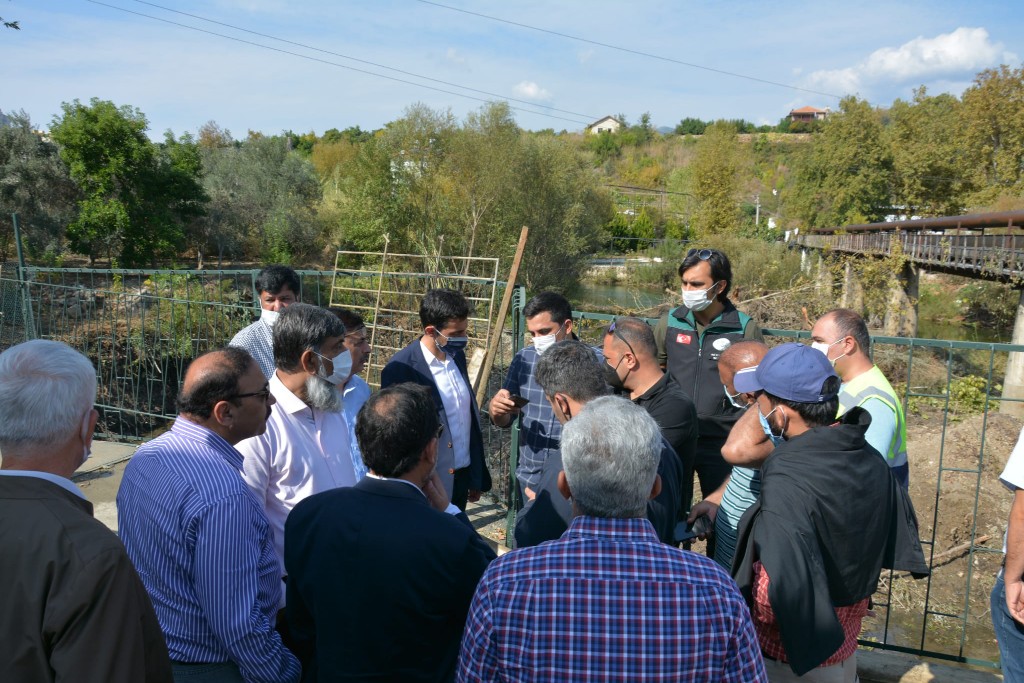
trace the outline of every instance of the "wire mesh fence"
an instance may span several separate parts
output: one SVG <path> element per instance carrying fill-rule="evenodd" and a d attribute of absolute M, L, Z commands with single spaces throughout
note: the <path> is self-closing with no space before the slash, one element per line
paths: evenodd
<path fill-rule="evenodd" d="M 873 356 L 903 399 L 908 422 L 911 493 L 918 515 L 921 538 L 933 572 L 925 581 L 887 572 L 875 597 L 875 615 L 866 620 L 862 644 L 992 667 L 999 657 L 988 613 L 988 598 L 1001 557 L 1001 544 L 1011 498 L 998 483 L 998 476 L 1021 428 L 1019 400 L 1003 396 L 1001 385 L 1010 354 L 1024 353 L 1024 346 L 884 337 L 874 337 Z M 256 270 L 156 271 L 28 268 L 23 279 L 10 264 L 0 264 L 0 350 L 33 337 L 63 341 L 89 356 L 97 368 L 101 438 L 139 443 L 167 429 L 175 414 L 175 400 L 187 362 L 199 354 L 225 345 L 237 331 L 259 317 L 253 289 Z M 508 502 L 518 443 L 517 431 L 492 428 L 484 418 L 484 434 L 497 498 Z M 484 395 L 491 396 L 500 388 L 514 353 L 524 344 L 523 291 L 517 288 Z M 336 289 L 335 271 L 300 271 L 302 301 L 317 305 L 347 305 Z M 610 316 L 577 311 L 575 331 L 587 342 L 600 346 Z M 392 352 L 419 337 L 418 319 L 392 325 L 394 338 L 386 351 L 374 348 L 376 368 L 382 367 Z M 809 336 L 807 332 L 765 330 L 769 345 Z"/>

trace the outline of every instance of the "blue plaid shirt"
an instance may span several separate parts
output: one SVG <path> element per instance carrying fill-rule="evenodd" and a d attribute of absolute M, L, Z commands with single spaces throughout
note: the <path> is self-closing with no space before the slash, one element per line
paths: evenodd
<path fill-rule="evenodd" d="M 709 558 L 662 544 L 647 519 L 606 519 L 577 516 L 561 539 L 510 552 L 494 561 L 487 569 L 477 589 L 463 637 L 457 679 L 461 683 L 495 681 L 544 683 L 570 681 L 767 682 L 762 656 L 748 609 L 734 581 Z"/>
<path fill-rule="evenodd" d="M 528 399 L 529 403 L 522 408 L 520 426 L 521 433 L 519 458 L 515 474 L 523 486 L 536 490 L 539 486 L 542 467 L 549 454 L 559 450 L 561 427 L 548 400 L 534 378 L 534 369 L 539 356 L 535 347 L 531 345 L 518 351 L 511 362 L 503 388 L 511 393 Z"/>

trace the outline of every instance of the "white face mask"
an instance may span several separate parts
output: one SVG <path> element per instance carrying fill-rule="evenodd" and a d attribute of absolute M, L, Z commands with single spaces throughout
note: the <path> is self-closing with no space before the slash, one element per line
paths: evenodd
<path fill-rule="evenodd" d="M 261 309 L 261 320 L 270 327 L 273 328 L 279 318 L 280 312 L 266 309 Z"/>
<path fill-rule="evenodd" d="M 821 352 L 828 358 L 829 349 L 833 346 L 844 341 L 844 339 L 840 339 L 830 345 L 823 342 L 813 342 L 811 345 L 812 348 Z M 833 359 L 828 359 L 834 368 L 836 362 L 847 354 L 845 353 Z"/>
<path fill-rule="evenodd" d="M 543 353 L 557 342 L 557 337 L 565 324 L 564 322 L 554 333 L 533 338 L 533 344 L 537 351 L 538 355 L 542 355 Z"/>
<path fill-rule="evenodd" d="M 346 350 L 331 359 L 333 364 L 333 371 L 330 375 L 326 375 L 326 369 L 322 362 L 318 375 L 333 385 L 338 386 L 344 383 L 350 377 L 352 366 L 352 359 L 350 351 Z M 313 352 L 323 360 L 327 360 L 326 356 Z"/>
<path fill-rule="evenodd" d="M 702 290 L 682 290 L 682 296 L 684 305 L 689 309 L 696 312 L 702 311 L 709 307 L 713 302 L 716 297 L 708 297 L 708 292 L 716 287 L 720 283 L 716 282 L 706 289 Z"/>

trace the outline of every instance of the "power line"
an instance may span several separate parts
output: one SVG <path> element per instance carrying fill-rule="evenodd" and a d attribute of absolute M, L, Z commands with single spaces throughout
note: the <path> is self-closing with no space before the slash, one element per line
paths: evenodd
<path fill-rule="evenodd" d="M 592 121 L 596 119 L 595 115 L 565 110 L 478 89 L 396 68 L 302 43 L 280 38 L 276 36 L 259 32 L 164 6 L 144 0 L 133 0 L 134 2 L 203 21 L 246 33 L 326 54 L 425 80 L 493 97 L 534 107 L 541 107 L 546 110 L 584 117 Z"/>
<path fill-rule="evenodd" d="M 530 25 L 447 5 L 429 0 L 415 0 L 421 3 L 502 23 L 610 49 L 724 75 L 803 92 L 815 94 L 842 100 L 842 95 L 823 92 L 783 83 L 773 81 L 688 62 L 672 58 L 614 45 Z"/>
<path fill-rule="evenodd" d="M 493 101 L 420 83 L 382 74 L 279 48 L 212 31 L 120 7 L 95 0 L 86 0 L 90 3 L 198 32 L 269 50 L 280 53 L 368 75 L 435 91 L 484 103 L 489 103 Z M 559 116 L 542 111 L 531 110 L 509 105 L 510 108 L 514 110 L 561 120 L 583 125 L 588 125 L 591 121 L 582 121 Z M 507 101 L 508 97 L 500 99 Z"/>

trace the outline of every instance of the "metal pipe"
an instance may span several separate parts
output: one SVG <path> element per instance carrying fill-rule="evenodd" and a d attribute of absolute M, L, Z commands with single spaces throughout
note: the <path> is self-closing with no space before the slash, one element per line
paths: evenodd
<path fill-rule="evenodd" d="M 890 232 L 900 230 L 912 231 L 967 228 L 982 229 L 986 228 L 1019 229 L 1024 225 L 1024 211 L 1009 211 L 1005 212 L 984 213 L 956 216 L 951 216 L 842 226 L 827 228 L 812 228 L 810 233 L 829 234 L 839 231 L 854 232 Z"/>

